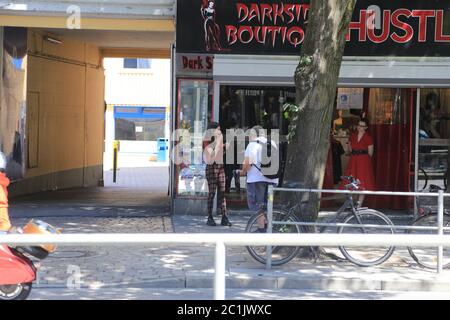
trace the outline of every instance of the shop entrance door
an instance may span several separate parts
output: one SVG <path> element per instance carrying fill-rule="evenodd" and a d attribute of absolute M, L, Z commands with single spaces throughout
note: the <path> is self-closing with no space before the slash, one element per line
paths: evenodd
<path fill-rule="evenodd" d="M 420 96 L 419 121 L 418 125 L 419 129 L 417 138 L 418 140 L 418 153 L 417 157 L 418 161 L 417 176 L 417 190 L 428 190 L 432 184 L 444 189 L 449 187 L 447 182 L 449 173 L 448 166 L 448 144 L 449 132 L 448 125 L 450 117 L 448 115 L 450 112 L 449 104 L 450 98 L 450 89 L 420 89 Z"/>
<path fill-rule="evenodd" d="M 347 154 L 337 155 L 333 154 L 333 163 L 337 162 L 335 156 L 340 157 L 342 168 L 340 173 L 327 174 L 326 177 L 335 177 L 335 187 L 341 173 L 356 175 L 346 168 L 350 158 L 348 152 L 347 145 L 350 135 L 356 134 L 356 126 L 361 118 L 367 118 L 370 124 L 367 132 L 373 140 L 374 152 L 371 158 L 371 164 L 375 180 L 375 191 L 393 191 L 406 192 L 411 190 L 411 171 L 413 160 L 413 113 L 416 103 L 415 89 L 385 88 L 338 88 L 337 106 L 333 124 L 334 139 L 339 141 Z M 378 197 L 368 197 L 364 205 L 379 209 L 396 209 L 403 210 L 409 208 L 408 199 L 404 197 L 393 197 L 382 196 Z M 329 163 L 327 171 L 336 169 L 336 165 L 332 166 Z M 330 185 L 330 181 L 325 181 L 323 186 Z"/>
<path fill-rule="evenodd" d="M 283 105 L 286 103 L 294 103 L 295 99 L 295 87 L 267 86 L 231 85 L 220 85 L 220 102 L 219 121 L 221 127 L 225 135 L 227 129 L 241 129 L 245 131 L 257 125 L 269 130 L 278 130 L 280 138 L 280 147 L 282 158 L 281 166 L 284 167 L 284 162 L 286 157 L 287 139 L 289 120 L 283 113 Z M 232 171 L 241 168 L 244 157 L 242 148 L 237 148 L 234 150 L 235 158 L 232 162 L 225 163 L 226 178 L 226 194 L 228 206 L 235 207 L 247 207 L 245 187 L 246 189 L 246 183 L 245 178 L 241 178 L 237 183 L 232 175 Z M 234 145 L 239 146 L 236 140 Z"/>

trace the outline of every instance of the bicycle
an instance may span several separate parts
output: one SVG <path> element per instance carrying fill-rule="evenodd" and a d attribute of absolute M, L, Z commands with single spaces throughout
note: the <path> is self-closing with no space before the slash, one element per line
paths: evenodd
<path fill-rule="evenodd" d="M 421 179 L 419 179 L 424 181 L 420 191 L 425 191 L 427 187 L 428 183 L 428 182 L 430 179 L 429 175 L 425 169 L 421 167 L 419 167 L 419 177 L 424 177 Z M 447 182 L 448 170 L 450 169 L 447 169 L 441 178 L 445 189 L 447 188 Z M 435 186 L 434 185 L 430 185 L 430 187 L 431 189 L 431 186 Z"/>
<path fill-rule="evenodd" d="M 437 227 L 438 223 L 437 206 L 436 207 L 437 197 L 416 197 L 417 205 L 419 216 L 413 221 L 412 226 L 421 227 Z M 409 253 L 414 260 L 421 266 L 425 268 L 436 269 L 437 267 L 437 247 L 421 247 L 419 248 L 407 247 Z M 417 230 L 406 230 L 406 234 L 438 234 L 438 229 L 419 229 Z M 444 247 L 444 255 L 443 268 L 450 268 L 450 248 Z M 450 212 L 444 208 L 444 227 L 450 227 Z M 430 185 L 428 192 L 437 192 L 440 190 L 445 190 L 435 185 Z M 450 234 L 450 231 L 444 231 L 444 234 Z M 432 206 L 428 201 L 432 202 Z"/>
<path fill-rule="evenodd" d="M 382 233 L 383 231 L 390 235 L 394 233 L 393 223 L 387 216 L 380 212 L 372 209 L 359 207 L 355 203 L 351 194 L 347 194 L 345 203 L 340 207 L 336 213 L 333 223 L 340 222 L 344 224 L 337 227 L 337 233 L 355 233 L 355 229 L 359 230 L 359 233 Z M 396 248 L 392 246 L 386 247 L 355 247 L 339 246 L 339 249 L 346 259 L 357 265 L 366 267 L 381 264 L 390 258 Z M 273 221 L 280 221 L 273 225 L 273 233 L 300 233 L 306 231 L 299 224 L 290 224 L 300 222 L 295 213 L 299 208 L 301 211 L 301 205 L 307 203 L 307 201 L 300 201 L 296 204 L 287 210 L 277 208 L 273 210 Z M 288 262 L 296 256 L 301 247 L 289 246 L 283 246 L 281 247 L 273 247 L 272 252 L 272 265 L 279 266 Z M 266 260 L 266 247 L 247 246 L 247 250 L 252 257 L 259 262 L 265 264 Z M 248 232 L 257 232 L 258 228 L 258 222 L 264 214 L 265 221 L 267 221 L 267 216 L 265 212 L 259 212 L 252 216 L 248 222 L 245 231 Z M 360 181 L 351 176 L 341 178 L 350 182 L 344 186 L 348 190 L 359 190 L 360 185 Z M 319 233 L 324 232 L 328 226 L 323 226 L 319 229 Z M 386 226 L 381 229 L 380 226 Z"/>

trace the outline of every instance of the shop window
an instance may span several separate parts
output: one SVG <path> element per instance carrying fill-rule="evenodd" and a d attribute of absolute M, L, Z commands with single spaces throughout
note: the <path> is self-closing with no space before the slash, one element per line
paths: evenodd
<path fill-rule="evenodd" d="M 448 148 L 450 112 L 450 89 L 422 89 L 420 96 L 419 129 L 419 145 L 418 156 L 419 160 L 418 177 L 418 190 L 425 189 L 432 184 L 446 189 L 448 185 L 447 182 L 448 174 Z"/>
<path fill-rule="evenodd" d="M 415 103 L 414 89 L 396 88 L 339 88 L 337 96 L 336 109 L 332 124 L 333 131 L 331 156 L 324 182 L 325 187 L 339 184 L 341 175 L 351 174 L 362 180 L 368 174 L 373 174 L 374 180 L 372 186 L 375 190 L 400 191 L 411 191 L 411 177 L 413 156 L 412 149 L 412 120 Z M 354 169 L 359 158 L 351 156 L 349 147 L 350 140 L 356 143 L 355 139 L 358 129 L 357 125 L 362 117 L 369 119 L 369 127 L 366 132 L 370 136 L 374 152 L 367 163 L 366 171 L 358 172 Z M 384 196 L 382 197 L 368 197 L 367 205 L 374 208 L 404 209 L 408 208 L 407 198 Z M 368 146 L 364 146 L 363 150 L 368 150 Z M 347 166 L 352 160 L 352 167 Z"/>
<path fill-rule="evenodd" d="M 126 58 L 124 59 L 124 63 L 123 65 L 125 69 L 150 69 L 151 67 L 151 61 L 150 59 L 130 58 Z"/>
<path fill-rule="evenodd" d="M 138 141 L 157 141 L 158 138 L 164 137 L 165 123 L 165 108 L 161 107 L 115 107 L 114 111 L 115 123 L 115 139 L 119 140 Z"/>
<path fill-rule="evenodd" d="M 214 119 L 213 112 L 213 86 L 211 81 L 201 80 L 180 80 L 178 87 L 178 108 L 177 129 L 185 129 L 182 131 L 178 130 L 177 136 L 173 138 L 176 140 L 173 154 L 176 165 L 177 175 L 177 194 L 181 196 L 208 196 L 208 190 L 205 172 L 206 166 L 203 160 L 203 150 L 202 146 L 203 134 L 209 123 Z"/>
<path fill-rule="evenodd" d="M 165 121 L 163 120 L 155 120 L 134 118 L 116 118 L 115 123 L 115 140 L 142 141 L 157 141 L 158 138 L 164 137 Z"/>
<path fill-rule="evenodd" d="M 409 116 L 407 111 L 406 104 L 410 103 L 409 98 L 408 91 L 403 89 L 377 88 L 370 89 L 369 102 L 369 118 L 372 124 L 376 125 L 387 124 L 405 124 Z"/>
<path fill-rule="evenodd" d="M 276 87 L 260 86 L 256 87 L 250 86 L 221 86 L 220 105 L 220 121 L 222 129 L 237 128 L 247 129 L 257 125 L 259 125 L 267 129 L 279 129 L 282 136 L 288 133 L 289 118 L 283 113 L 283 105 L 286 103 L 295 103 L 295 88 L 289 87 Z"/>

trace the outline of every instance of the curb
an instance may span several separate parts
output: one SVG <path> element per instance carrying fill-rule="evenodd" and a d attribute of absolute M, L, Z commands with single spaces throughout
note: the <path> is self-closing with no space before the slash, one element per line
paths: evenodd
<path fill-rule="evenodd" d="M 450 282 L 449 271 L 443 274 L 401 275 L 391 272 L 372 274 L 363 274 L 355 272 L 336 272 L 332 274 L 307 274 L 303 271 L 291 272 L 239 269 L 231 269 L 226 272 L 226 289 L 235 289 L 302 290 L 312 290 L 335 291 L 343 290 L 350 291 L 393 291 L 410 292 L 414 291 L 427 292 L 450 292 Z M 198 271 L 187 271 L 184 277 L 163 278 L 147 280 L 110 283 L 98 282 L 83 284 L 78 289 L 88 288 L 92 289 L 113 288 L 137 288 L 170 289 L 211 289 L 214 285 L 214 274 L 212 269 Z M 34 288 L 68 288 L 64 282 L 55 284 L 35 284 Z"/>

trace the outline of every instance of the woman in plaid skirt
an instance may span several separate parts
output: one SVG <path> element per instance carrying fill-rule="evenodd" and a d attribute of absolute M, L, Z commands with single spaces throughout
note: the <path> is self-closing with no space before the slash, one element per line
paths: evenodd
<path fill-rule="evenodd" d="M 225 186 L 225 180 L 226 182 L 223 160 L 224 148 L 226 147 L 223 142 L 223 136 L 221 132 L 219 124 L 213 121 L 208 127 L 207 137 L 208 135 L 212 138 L 210 139 L 205 138 L 204 145 L 204 152 L 205 160 L 207 164 L 206 169 L 206 177 L 208 184 L 208 188 L 209 192 L 208 197 L 208 214 L 207 225 L 212 226 L 217 226 L 212 213 L 214 197 L 217 189 L 217 197 L 221 216 L 222 214 L 221 226 L 232 226 L 227 216 L 226 211 Z"/>

